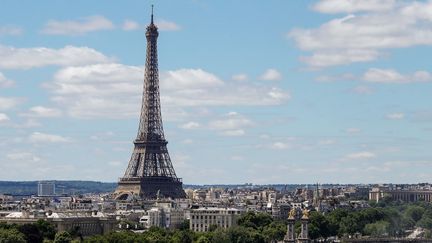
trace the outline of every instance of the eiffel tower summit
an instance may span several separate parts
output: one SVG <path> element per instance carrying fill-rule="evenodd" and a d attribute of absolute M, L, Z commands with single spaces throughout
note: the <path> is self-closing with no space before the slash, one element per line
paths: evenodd
<path fill-rule="evenodd" d="M 139 127 L 137 136 L 134 142 L 134 149 L 127 168 L 122 178 L 120 178 L 115 194 L 116 199 L 120 200 L 124 200 L 130 197 L 138 196 L 143 199 L 154 199 L 158 197 L 173 198 L 185 198 L 186 196 L 182 188 L 182 180 L 176 176 L 167 148 L 167 141 L 164 135 L 161 112 L 158 69 L 157 46 L 158 30 L 153 21 L 153 5 L 152 7 L 151 22 L 146 31 L 147 47 L 143 94 Z"/>

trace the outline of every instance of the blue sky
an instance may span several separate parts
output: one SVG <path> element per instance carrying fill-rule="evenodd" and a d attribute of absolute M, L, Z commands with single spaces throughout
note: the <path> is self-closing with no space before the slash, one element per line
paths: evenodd
<path fill-rule="evenodd" d="M 189 184 L 234 183 L 396 183 L 426 182 L 431 180 L 432 109 L 431 94 L 432 73 L 429 59 L 432 54 L 432 1 L 370 0 L 246 1 L 183 1 L 45 1 L 41 2 L 3 1 L 0 10 L 0 180 L 78 179 L 86 180 L 115 181 L 122 176 L 129 160 L 138 126 L 146 43 L 144 32 L 150 18 L 151 4 L 155 4 L 155 21 L 159 28 L 159 62 L 163 119 L 169 150 L 177 175 Z"/>

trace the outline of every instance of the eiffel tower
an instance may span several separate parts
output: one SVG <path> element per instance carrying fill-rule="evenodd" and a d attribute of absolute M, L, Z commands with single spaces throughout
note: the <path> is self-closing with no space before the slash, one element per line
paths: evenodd
<path fill-rule="evenodd" d="M 116 199 L 121 200 L 125 200 L 131 196 L 138 196 L 143 199 L 154 199 L 160 196 L 167 198 L 185 198 L 186 195 L 182 188 L 182 180 L 176 176 L 167 148 L 167 141 L 164 135 L 161 112 L 158 69 L 157 46 L 158 31 L 156 26 L 153 21 L 153 5 L 152 7 L 151 22 L 146 29 L 147 49 L 142 104 L 139 127 L 137 137 L 134 141 L 134 149 L 127 168 L 122 178 L 120 178 L 115 194 Z"/>

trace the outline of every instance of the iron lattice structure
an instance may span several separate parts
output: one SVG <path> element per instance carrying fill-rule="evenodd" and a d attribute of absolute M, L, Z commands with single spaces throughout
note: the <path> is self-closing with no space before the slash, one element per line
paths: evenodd
<path fill-rule="evenodd" d="M 127 168 L 124 175 L 119 181 L 119 185 L 116 191 L 117 198 L 122 199 L 132 194 L 137 194 L 142 198 L 155 198 L 159 195 L 166 197 L 177 198 L 184 198 L 186 195 L 182 188 L 182 184 L 181 179 L 176 176 L 167 148 L 167 141 L 164 135 L 161 111 L 158 68 L 157 45 L 158 32 L 157 27 L 153 21 L 153 12 L 151 18 L 151 22 L 146 31 L 147 49 L 143 93 L 142 103 L 139 127 L 137 137 L 134 142 L 134 149 Z"/>

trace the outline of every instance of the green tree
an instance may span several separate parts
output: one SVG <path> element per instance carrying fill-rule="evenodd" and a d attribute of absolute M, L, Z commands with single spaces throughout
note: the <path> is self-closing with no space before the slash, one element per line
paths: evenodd
<path fill-rule="evenodd" d="M 420 227 L 428 229 L 432 229 L 432 211 L 431 209 L 427 209 L 422 216 L 422 218 L 418 221 L 416 225 Z"/>
<path fill-rule="evenodd" d="M 181 230 L 176 230 L 170 238 L 171 238 L 170 241 L 174 243 L 192 243 L 193 241 L 193 232 L 192 232 L 188 230 L 180 231 Z"/>
<path fill-rule="evenodd" d="M 265 213 L 257 213 L 250 211 L 248 212 L 238 219 L 238 225 L 241 226 L 255 228 L 253 229 L 258 229 L 268 225 L 273 222 L 272 218 L 269 214 Z"/>
<path fill-rule="evenodd" d="M 54 240 L 54 239 L 56 232 L 55 226 L 47 221 L 40 219 L 35 224 L 45 239 Z"/>
<path fill-rule="evenodd" d="M 201 237 L 200 235 L 196 241 L 196 243 L 211 243 L 210 239 L 206 236 L 205 235 L 201 235 Z"/>
<path fill-rule="evenodd" d="M 375 237 L 379 237 L 388 236 L 390 227 L 390 223 L 385 221 L 381 221 L 383 220 L 372 223 L 365 225 L 364 232 L 367 236 L 368 235 Z"/>
<path fill-rule="evenodd" d="M 264 227 L 262 231 L 262 234 L 267 242 L 272 242 L 279 241 L 283 240 L 284 237 L 287 229 L 285 224 L 283 222 L 277 221 L 275 221 L 270 224 Z"/>
<path fill-rule="evenodd" d="M 309 217 L 310 221 L 309 228 L 309 234 L 311 238 L 311 239 L 324 238 L 328 238 L 329 236 L 336 235 L 337 231 L 336 227 L 332 225 L 329 221 L 327 217 L 326 217 L 322 214 L 318 212 L 311 212 Z"/>
<path fill-rule="evenodd" d="M 180 230 L 189 230 L 190 228 L 190 221 L 186 219 L 187 220 L 185 220 L 180 224 L 179 229 Z"/>
<path fill-rule="evenodd" d="M 425 210 L 423 207 L 414 205 L 411 205 L 406 209 L 404 213 L 407 218 L 411 218 L 415 222 L 419 221 L 422 217 Z"/>
<path fill-rule="evenodd" d="M 24 225 L 20 225 L 18 229 L 24 235 L 27 242 L 38 243 L 42 243 L 43 241 L 43 235 L 40 231 L 36 224 L 22 224 Z"/>
<path fill-rule="evenodd" d="M 70 243 L 72 241 L 72 237 L 71 237 L 70 233 L 66 232 L 67 231 L 64 231 L 56 233 L 54 241 L 54 243 Z"/>
<path fill-rule="evenodd" d="M 20 232 L 17 229 L 13 228 L 6 229 L 4 228 L 0 228 L 0 242 L 3 243 L 26 243 L 25 236 Z"/>
<path fill-rule="evenodd" d="M 226 230 L 224 230 L 220 228 L 219 227 L 216 231 L 212 232 L 211 233 L 211 238 L 210 242 L 215 243 L 229 243 L 231 242 L 227 233 Z"/>
<path fill-rule="evenodd" d="M 229 240 L 229 242 L 246 243 L 264 243 L 265 241 L 264 237 L 257 231 L 255 230 L 241 226 L 235 226 L 227 229 L 227 233 Z"/>
<path fill-rule="evenodd" d="M 359 230 L 361 230 L 359 226 L 359 220 L 356 216 L 355 218 L 355 214 L 351 214 L 350 216 L 342 218 L 340 222 L 339 232 L 337 232 L 341 235 L 345 234 L 349 234 L 351 235 L 361 231 Z"/>

